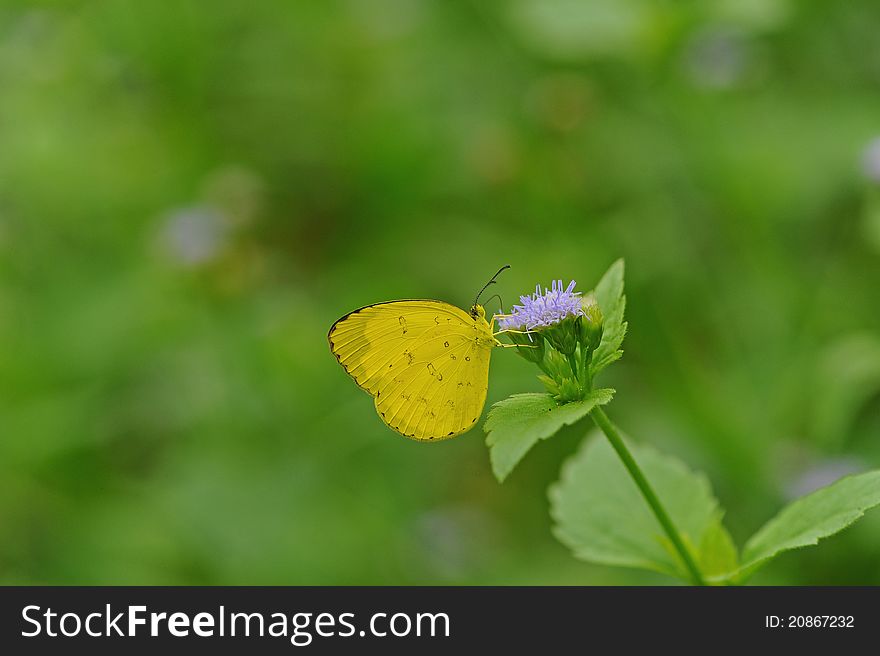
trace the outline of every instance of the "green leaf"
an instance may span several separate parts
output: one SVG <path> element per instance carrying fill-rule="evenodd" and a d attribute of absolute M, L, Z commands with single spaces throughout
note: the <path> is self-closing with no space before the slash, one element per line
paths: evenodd
<path fill-rule="evenodd" d="M 729 533 L 721 521 L 723 515 L 719 511 L 713 521 L 707 528 L 700 543 L 698 564 L 701 572 L 706 580 L 710 582 L 716 581 L 725 582 L 728 574 L 738 568 L 738 556 L 737 549 Z"/>
<path fill-rule="evenodd" d="M 555 522 L 554 533 L 578 558 L 602 564 L 649 569 L 689 580 L 689 574 L 629 474 L 604 436 L 598 433 L 587 439 L 580 451 L 564 465 L 560 481 L 550 488 L 551 513 Z M 724 544 L 729 537 L 720 525 L 721 512 L 705 476 L 691 472 L 680 462 L 646 446 L 630 446 L 634 457 L 687 544 L 707 548 L 707 554 L 695 553 L 698 562 L 704 562 L 715 569 L 718 562 L 730 563 L 735 557 L 735 548 L 731 554 L 732 543 Z"/>
<path fill-rule="evenodd" d="M 594 376 L 622 356 L 623 352 L 620 348 L 626 333 L 627 325 L 624 319 L 626 300 L 624 293 L 624 259 L 618 259 L 611 266 L 598 283 L 594 291 L 596 299 L 603 316 L 603 333 L 601 342 L 593 354 L 590 367 L 591 376 Z"/>
<path fill-rule="evenodd" d="M 534 444 L 553 435 L 565 425 L 573 424 L 584 417 L 596 406 L 607 404 L 613 397 L 614 389 L 596 389 L 584 400 L 559 405 L 549 394 L 539 393 L 517 394 L 493 405 L 484 426 L 487 436 L 486 442 L 490 450 L 490 458 L 495 476 L 500 482 L 504 479 Z"/>
<path fill-rule="evenodd" d="M 815 544 L 821 539 L 841 531 L 863 516 L 866 511 L 880 504 L 880 469 L 865 473 L 846 477 L 797 500 L 786 507 L 753 535 L 744 548 L 742 567 L 729 577 L 742 581 L 764 564 L 782 552 Z"/>

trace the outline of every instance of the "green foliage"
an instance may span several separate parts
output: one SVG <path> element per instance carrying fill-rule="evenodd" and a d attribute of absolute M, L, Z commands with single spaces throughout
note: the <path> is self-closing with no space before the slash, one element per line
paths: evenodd
<path fill-rule="evenodd" d="M 590 374 L 593 378 L 606 367 L 620 358 L 624 354 L 620 347 L 627 331 L 627 323 L 624 319 L 626 300 L 624 293 L 624 260 L 618 258 L 599 281 L 594 292 L 598 304 L 604 317 L 602 339 L 592 356 L 590 367 Z"/>
<path fill-rule="evenodd" d="M 551 395 L 539 393 L 516 394 L 493 405 L 484 427 L 487 434 L 486 443 L 489 448 L 493 472 L 499 481 L 503 481 L 527 452 L 540 440 L 550 437 L 564 426 L 573 424 L 583 418 L 595 407 L 609 403 L 615 391 L 611 389 L 598 389 L 590 392 L 586 399 L 559 405 Z"/>
<path fill-rule="evenodd" d="M 691 550 L 705 579 L 713 584 L 742 583 L 759 568 L 784 551 L 817 544 L 819 540 L 841 531 L 880 503 L 880 470 L 847 477 L 793 502 L 765 525 L 746 544 L 739 564 L 736 547 L 721 520 L 723 514 L 705 476 L 691 472 L 682 463 L 647 446 L 631 446 L 632 453 Z M 559 482 L 549 489 L 556 536 L 580 558 L 598 563 L 655 570 L 686 580 L 690 577 L 629 475 L 604 437 L 599 434 L 587 439 L 579 453 L 566 463 Z"/>
<path fill-rule="evenodd" d="M 632 479 L 604 436 L 597 432 L 585 441 L 580 451 L 564 465 L 559 482 L 550 488 L 551 514 L 555 522 L 554 534 L 579 558 L 603 564 L 650 569 L 688 580 L 687 570 L 667 540 L 658 521 L 649 509 Z M 706 545 L 711 553 L 697 561 L 730 561 L 717 536 L 719 508 L 706 477 L 691 472 L 678 461 L 646 446 L 632 447 L 633 455 L 688 545 Z"/>
<path fill-rule="evenodd" d="M 822 539 L 841 531 L 863 516 L 866 511 L 880 504 L 880 470 L 846 477 L 795 501 L 787 506 L 753 535 L 747 542 L 743 551 L 743 566 L 732 578 L 743 580 L 761 566 L 782 552 L 816 544 Z"/>
<path fill-rule="evenodd" d="M 879 337 L 880 186 L 862 174 L 862 153 L 878 133 L 877 60 L 853 44 L 872 43 L 880 27 L 880 2 L 869 0 L 838 2 L 418 2 L 387 0 L 339 2 L 10 2 L 0 6 L 0 584 L 640 584 L 657 580 L 640 571 L 590 566 L 564 555 L 548 531 L 542 478 L 526 473 L 496 494 L 480 493 L 496 483 L 478 430 L 432 448 L 390 434 L 326 349 L 326 329 L 341 314 L 377 300 L 430 297 L 468 308 L 477 290 L 503 262 L 514 265 L 492 289 L 508 304 L 537 282 L 572 275 L 586 291 L 613 259 L 624 254 L 629 265 L 627 359 L 615 383 L 645 436 L 675 435 L 677 445 L 719 474 L 733 534 L 746 536 L 773 514 L 781 490 L 843 452 L 861 471 L 880 467 L 880 377 L 866 370 L 869 348 L 833 348 L 853 336 Z M 879 584 L 880 512 L 823 545 L 819 569 L 803 549 L 773 561 L 773 581 L 784 584 Z M 525 364 L 511 349 L 493 353 L 488 406 L 524 388 Z M 568 441 L 547 440 L 539 452 L 550 468 L 567 454 Z"/>
<path fill-rule="evenodd" d="M 662 504 L 681 540 L 678 549 L 647 501 L 650 491 L 640 488 L 615 451 L 601 435 L 587 441 L 581 451 L 564 466 L 560 480 L 549 492 L 557 537 L 581 559 L 599 563 L 648 569 L 689 580 L 719 584 L 740 583 L 779 553 L 812 544 L 846 527 L 880 502 L 880 471 L 847 478 L 791 504 L 747 542 L 740 566 L 737 548 L 722 522 L 723 514 L 705 476 L 693 473 L 676 460 L 645 446 L 631 449 L 634 459 Z M 589 414 L 595 408 L 612 400 L 613 389 L 594 390 L 584 400 L 564 402 L 567 393 L 563 386 L 571 382 L 580 350 L 563 357 L 559 345 L 538 363 L 549 376 L 539 376 L 551 394 L 518 394 L 493 405 L 485 425 L 493 472 L 502 482 L 533 445 Z M 626 330 L 623 262 L 622 258 L 612 265 L 595 288 L 595 298 L 605 318 L 602 339 L 592 356 L 591 377 L 622 356 L 620 349 Z M 612 423 L 596 420 L 603 430 L 614 431 Z M 685 564 L 688 552 L 699 574 Z M 563 331 L 563 323 L 553 328 Z M 836 363 L 848 358 L 833 358 Z"/>

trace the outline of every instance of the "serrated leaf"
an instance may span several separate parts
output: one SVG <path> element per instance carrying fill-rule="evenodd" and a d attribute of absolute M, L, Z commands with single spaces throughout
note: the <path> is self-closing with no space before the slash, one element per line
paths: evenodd
<path fill-rule="evenodd" d="M 799 499 L 787 506 L 753 535 L 743 550 L 743 565 L 738 571 L 731 573 L 730 577 L 740 581 L 751 575 L 761 566 L 782 552 L 815 544 L 820 540 L 841 531 L 863 516 L 866 511 L 880 504 L 880 469 L 869 472 L 846 477 Z"/>
<path fill-rule="evenodd" d="M 590 367 L 591 376 L 594 376 L 622 356 L 623 352 L 620 348 L 627 330 L 627 324 L 624 320 L 626 301 L 624 293 L 624 263 L 623 259 L 618 259 L 611 266 L 598 283 L 594 291 L 595 297 L 603 316 L 603 333 L 601 342 L 593 354 Z"/>
<path fill-rule="evenodd" d="M 689 580 L 688 572 L 669 543 L 665 533 L 615 452 L 602 434 L 598 433 L 586 440 L 580 451 L 565 464 L 560 481 L 550 488 L 551 513 L 555 522 L 554 533 L 579 558 L 596 563 L 654 570 Z M 710 544 L 714 552 L 705 559 L 714 563 L 717 559 L 729 557 L 717 543 L 723 536 L 705 537 L 708 530 L 717 531 L 721 514 L 706 477 L 692 472 L 680 462 L 649 447 L 630 445 L 631 452 L 687 544 L 696 545 Z M 696 553 L 698 563 L 702 558 Z"/>
<path fill-rule="evenodd" d="M 559 405 L 549 394 L 539 393 L 517 394 L 493 405 L 484 426 L 487 437 L 486 442 L 490 450 L 490 458 L 494 474 L 502 482 L 534 444 L 553 435 L 565 425 L 573 424 L 584 417 L 596 406 L 607 404 L 613 397 L 614 389 L 596 389 L 584 400 Z"/>

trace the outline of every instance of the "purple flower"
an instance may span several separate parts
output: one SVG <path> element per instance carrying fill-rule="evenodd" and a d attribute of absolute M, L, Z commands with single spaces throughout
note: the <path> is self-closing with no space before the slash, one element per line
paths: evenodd
<path fill-rule="evenodd" d="M 499 328 L 503 330 L 533 330 L 548 327 L 559 323 L 568 316 L 575 317 L 583 315 L 582 304 L 579 292 L 573 292 L 576 282 L 572 280 L 567 288 L 563 288 L 562 280 L 552 281 L 552 289 L 545 288 L 542 295 L 539 284 L 532 296 L 520 296 L 520 305 L 514 305 L 510 314 L 504 315 L 497 315 Z"/>

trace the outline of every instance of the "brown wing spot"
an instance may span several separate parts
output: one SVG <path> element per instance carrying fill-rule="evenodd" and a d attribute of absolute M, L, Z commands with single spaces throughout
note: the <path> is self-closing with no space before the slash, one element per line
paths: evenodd
<path fill-rule="evenodd" d="M 449 347 L 449 342 L 447 341 L 444 342 L 444 347 Z"/>
<path fill-rule="evenodd" d="M 406 320 L 403 316 L 399 316 L 399 324 L 401 325 L 402 329 L 402 333 L 404 336 L 407 332 L 407 324 Z"/>
<path fill-rule="evenodd" d="M 403 352 L 403 353 L 406 358 L 407 358 L 407 362 L 408 364 L 412 364 L 414 360 L 414 354 L 407 349 Z"/>
<path fill-rule="evenodd" d="M 470 361 L 471 360 L 470 356 L 466 356 L 465 359 L 466 361 Z"/>
<path fill-rule="evenodd" d="M 435 316 L 434 319 L 436 325 L 439 325 L 440 323 L 439 316 Z"/>
<path fill-rule="evenodd" d="M 437 381 L 442 381 L 443 379 L 442 373 L 438 372 L 432 363 L 428 363 L 427 368 L 432 376 L 436 377 Z"/>
<path fill-rule="evenodd" d="M 477 417 L 476 417 L 472 419 L 472 423 L 475 423 L 477 421 Z"/>
<path fill-rule="evenodd" d="M 447 399 L 446 405 L 452 408 L 454 407 L 454 400 L 450 399 L 448 401 Z"/>
<path fill-rule="evenodd" d="M 457 388 L 458 386 L 459 388 L 464 386 L 464 383 L 460 382 L 458 382 L 457 384 Z"/>
<path fill-rule="evenodd" d="M 451 432 L 447 433 L 447 437 L 450 436 L 452 436 L 454 432 L 453 431 L 449 431 Z"/>
<path fill-rule="evenodd" d="M 457 356 L 455 354 L 451 354 L 451 359 L 453 360 L 457 360 Z"/>

